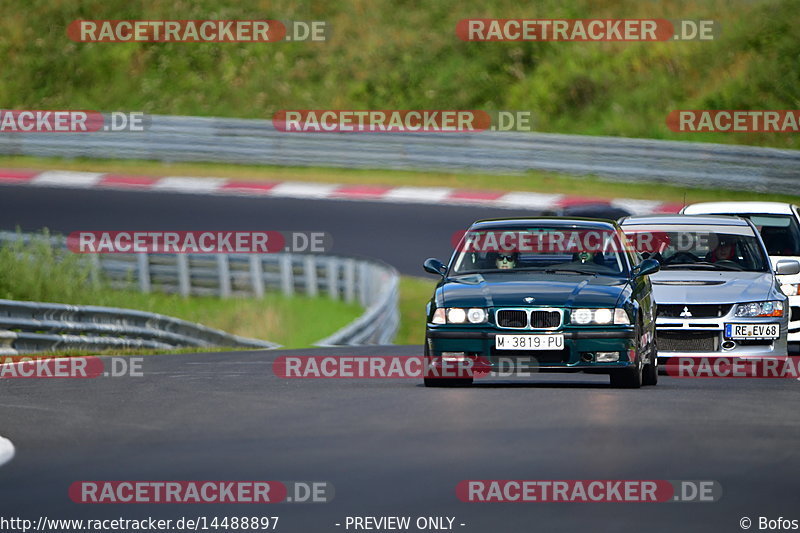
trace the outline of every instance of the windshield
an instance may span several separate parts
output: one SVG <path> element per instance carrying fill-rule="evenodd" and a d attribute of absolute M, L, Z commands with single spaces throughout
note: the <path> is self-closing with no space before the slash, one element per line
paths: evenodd
<path fill-rule="evenodd" d="M 663 270 L 676 269 L 705 270 L 756 271 L 761 272 L 770 271 L 770 264 L 762 249 L 758 238 L 749 226 L 728 226 L 666 225 L 623 226 L 623 230 L 632 244 L 643 258 L 653 258 L 660 262 Z"/>
<path fill-rule="evenodd" d="M 603 229 L 550 227 L 543 226 L 520 228 L 493 228 L 489 230 L 469 231 L 461 240 L 451 262 L 450 275 L 474 273 L 539 271 L 553 273 L 603 275 L 614 275 L 627 274 L 626 250 L 616 231 Z"/>
<path fill-rule="evenodd" d="M 800 256 L 800 229 L 795 218 L 788 215 L 774 215 L 747 214 L 738 216 L 749 219 L 757 228 L 760 233 L 767 251 L 770 256 Z"/>

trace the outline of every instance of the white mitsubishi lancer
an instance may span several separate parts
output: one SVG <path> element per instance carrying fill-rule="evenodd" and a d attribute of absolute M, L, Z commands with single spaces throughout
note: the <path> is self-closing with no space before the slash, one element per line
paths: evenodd
<path fill-rule="evenodd" d="M 733 215 L 748 219 L 754 224 L 759 231 L 771 261 L 774 270 L 778 261 L 787 259 L 800 260 L 800 214 L 797 206 L 788 203 L 770 202 L 708 202 L 689 205 L 682 210 L 681 214 L 692 215 Z M 783 292 L 789 297 L 790 315 L 788 342 L 796 348 L 800 348 L 800 274 L 784 275 L 778 274 L 778 278 Z"/>

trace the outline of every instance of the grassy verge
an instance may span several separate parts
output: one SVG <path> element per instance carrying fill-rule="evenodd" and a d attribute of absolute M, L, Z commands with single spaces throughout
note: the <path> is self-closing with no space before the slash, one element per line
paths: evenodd
<path fill-rule="evenodd" d="M 399 330 L 394 343 L 400 345 L 420 345 L 424 342 L 425 330 L 425 307 L 432 294 L 436 281 L 433 277 L 427 278 L 408 276 L 402 276 L 400 282 L 400 293 L 399 306 L 401 318 Z M 147 355 L 169 353 L 179 354 L 199 351 L 195 348 L 184 348 L 169 351 L 157 350 L 109 350 L 104 352 L 105 355 Z M 307 346 L 319 337 L 311 339 L 305 343 L 293 342 L 297 339 L 285 339 L 282 343 L 279 339 L 284 333 L 275 331 L 268 339 L 282 344 L 288 348 Z M 163 313 L 178 316 L 181 312 L 181 308 L 191 306 L 194 299 L 189 302 L 176 302 L 177 306 L 168 305 L 169 313 Z M 79 356 L 96 355 L 96 352 L 90 352 L 82 350 L 64 350 L 57 355 Z M 198 321 L 208 324 L 209 320 L 203 321 L 203 310 L 195 308 L 189 315 L 193 313 L 198 317 Z M 210 348 L 204 351 L 226 351 L 230 348 Z M 339 310 L 327 308 L 323 312 L 334 314 Z M 231 324 L 229 329 L 220 327 L 230 332 L 237 325 Z M 126 295 L 121 293 L 117 295 L 121 300 Z M 141 297 L 146 295 L 131 294 Z M 316 317 L 316 310 L 311 309 Z M 329 316 L 322 319 L 331 320 Z"/>
<path fill-rule="evenodd" d="M 135 292 L 106 290 L 67 303 L 102 305 L 135 309 L 158 313 L 202 324 L 241 336 L 263 339 L 278 343 L 287 348 L 300 348 L 307 347 L 344 326 L 364 312 L 359 306 L 325 298 L 314 298 L 298 295 L 290 297 L 279 294 L 267 293 L 263 300 L 241 298 L 223 299 L 211 297 L 198 297 L 184 298 L 180 296 L 155 293 L 146 294 Z"/>
<path fill-rule="evenodd" d="M 280 109 L 496 109 L 532 111 L 537 131 L 675 139 L 800 147 L 800 135 L 760 133 L 672 133 L 665 125 L 666 114 L 676 109 L 795 109 L 800 89 L 798 21 L 797 0 L 675 0 L 662 2 L 627 0 L 536 0 L 462 0 L 424 1 L 358 0 L 243 2 L 196 0 L 189 2 L 160 2 L 153 0 L 84 0 L 80 2 L 31 0 L 5 3 L 0 24 L 0 101 L 6 109 L 63 109 L 140 110 L 148 113 L 269 118 Z M 230 43 L 77 43 L 68 39 L 65 29 L 75 19 L 239 19 L 262 19 L 267 15 L 278 20 L 325 20 L 331 29 L 326 42 Z M 713 41 L 619 42 L 464 42 L 454 33 L 457 22 L 468 17 L 511 19 L 712 19 L 721 31 Z"/>
<path fill-rule="evenodd" d="M 425 308 L 432 295 L 437 280 L 432 276 L 428 278 L 423 278 L 408 276 L 402 276 L 400 283 L 400 300 L 399 304 L 401 317 L 400 327 L 395 342 L 397 344 L 424 344 L 425 328 L 426 317 Z"/>
<path fill-rule="evenodd" d="M 444 187 L 503 191 L 522 191 L 567 194 L 599 198 L 626 198 L 685 203 L 727 200 L 755 200 L 799 203 L 800 195 L 773 194 L 734 190 L 693 188 L 658 182 L 640 182 L 634 183 L 614 181 L 593 176 L 576 177 L 550 172 L 536 171 L 515 175 L 439 172 L 285 167 L 204 163 L 165 163 L 153 161 L 40 158 L 23 156 L 0 156 L 0 168 L 12 168 L 51 169 L 159 176 L 225 177 L 240 180 L 304 181 L 311 182 L 397 186 Z"/>
<path fill-rule="evenodd" d="M 184 298 L 178 295 L 113 290 L 91 279 L 89 266 L 83 257 L 67 253 L 55 252 L 45 242 L 34 242 L 27 246 L 0 247 L 0 298 L 86 305 L 96 305 L 136 309 L 163 314 L 202 324 L 238 335 L 268 340 L 292 348 L 307 347 L 344 326 L 362 313 L 360 306 L 323 298 L 300 296 L 289 297 L 279 294 L 267 294 L 264 299 L 223 299 L 211 297 L 198 297 Z"/>

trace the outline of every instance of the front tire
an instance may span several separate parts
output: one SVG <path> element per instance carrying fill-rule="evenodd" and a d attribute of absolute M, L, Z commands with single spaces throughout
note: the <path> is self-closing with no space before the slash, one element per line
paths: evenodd
<path fill-rule="evenodd" d="M 657 348 L 656 337 L 654 336 L 650 346 L 650 363 L 645 366 L 643 371 L 642 384 L 646 386 L 653 386 L 658 384 L 658 352 Z"/>
<path fill-rule="evenodd" d="M 470 387 L 473 383 L 473 378 L 429 378 L 428 377 L 424 378 L 424 387 Z"/>
<path fill-rule="evenodd" d="M 610 379 L 612 387 L 631 389 L 639 389 L 642 385 L 642 365 L 638 365 L 635 367 L 621 369 L 613 371 L 610 375 Z"/>
<path fill-rule="evenodd" d="M 643 378 L 643 366 L 641 356 L 641 334 L 642 328 L 640 323 L 636 329 L 635 337 L 637 361 L 635 366 L 611 371 L 610 380 L 612 387 L 622 388 L 637 389 L 642 386 Z"/>
<path fill-rule="evenodd" d="M 651 364 L 645 365 L 643 372 L 642 381 L 642 385 L 647 386 L 652 386 L 657 385 L 658 381 L 658 369 L 655 363 Z"/>
<path fill-rule="evenodd" d="M 467 387 L 473 385 L 473 378 L 445 378 L 425 375 L 424 378 L 424 387 Z M 430 368 L 432 359 L 429 354 L 427 337 L 424 350 L 424 358 L 426 365 L 426 373 L 428 368 Z"/>

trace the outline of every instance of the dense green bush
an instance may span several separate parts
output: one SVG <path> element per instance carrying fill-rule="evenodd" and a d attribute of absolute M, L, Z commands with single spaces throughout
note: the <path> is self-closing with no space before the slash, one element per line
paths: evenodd
<path fill-rule="evenodd" d="M 46 231 L 41 237 L 34 238 L 27 244 L 21 240 L 0 246 L 0 298 L 52 302 L 74 302 L 100 293 L 102 289 L 101 281 L 92 277 L 92 269 L 87 257 L 55 249 L 50 245 Z"/>
<path fill-rule="evenodd" d="M 664 2 L 649 0 L 539 0 L 535 3 L 512 0 L 362 0 L 236 2 L 213 0 L 87 0 L 79 3 L 35 0 L 6 3 L 0 23 L 0 108 L 81 108 L 105 111 L 121 109 L 158 113 L 243 117 L 270 117 L 276 110 L 298 108 L 471 108 L 532 110 L 538 129 L 546 131 L 745 143 L 798 147 L 797 135 L 751 134 L 674 134 L 665 127 L 665 116 L 675 108 L 799 108 L 800 96 L 800 13 L 794 0 L 673 0 Z M 471 43 L 458 40 L 454 28 L 459 19 L 483 16 L 509 18 L 701 18 L 718 20 L 723 31 L 717 41 L 645 43 Z M 321 43 L 207 44 L 170 43 L 78 44 L 67 39 L 65 26 L 76 19 L 274 18 L 284 20 L 326 20 L 330 26 L 330 41 Z"/>

